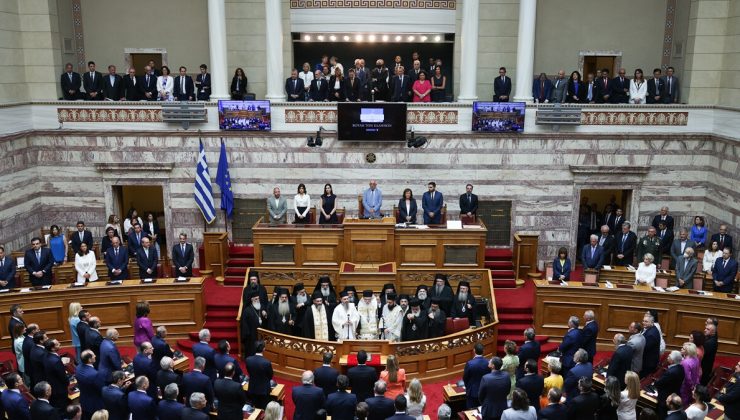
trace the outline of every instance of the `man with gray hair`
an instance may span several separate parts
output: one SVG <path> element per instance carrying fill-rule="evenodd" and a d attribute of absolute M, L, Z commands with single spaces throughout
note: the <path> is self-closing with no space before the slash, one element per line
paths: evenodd
<path fill-rule="evenodd" d="M 532 359 L 539 360 L 541 352 L 541 345 L 535 340 L 536 336 L 534 329 L 530 327 L 523 332 L 524 338 L 524 343 L 519 347 L 517 355 L 520 362 L 516 372 L 516 378 L 519 379 L 524 376 L 524 366 L 527 360 Z"/>
<path fill-rule="evenodd" d="M 171 383 L 163 388 L 163 397 L 157 406 L 157 415 L 159 419 L 168 419 L 179 418 L 185 406 L 181 403 L 177 401 L 179 393 L 179 389 L 177 383 Z"/>
<path fill-rule="evenodd" d="M 152 337 L 151 343 L 153 347 L 152 359 L 155 365 L 155 366 L 159 366 L 160 362 L 164 356 L 173 357 L 174 353 L 166 341 L 167 334 L 167 330 L 165 326 L 158 326 L 154 337 Z"/>
<path fill-rule="evenodd" d="M 294 420 L 314 420 L 317 411 L 323 408 L 325 400 L 324 392 L 321 388 L 314 386 L 314 375 L 312 371 L 308 370 L 303 372 L 301 379 L 302 385 L 293 387 L 292 390 L 292 400 L 296 409 L 294 416 Z"/>
<path fill-rule="evenodd" d="M 616 348 L 609 363 L 608 369 L 606 373 L 607 378 L 613 376 L 619 380 L 621 390 L 625 387 L 625 375 L 627 371 L 631 369 L 633 350 L 627 343 L 627 340 L 623 334 L 619 333 L 614 336 L 613 342 L 614 342 Z"/>
<path fill-rule="evenodd" d="M 642 334 L 645 338 L 645 347 L 643 353 L 642 370 L 638 373 L 641 379 L 653 373 L 658 367 L 660 355 L 660 346 L 661 334 L 654 325 L 654 317 L 648 313 L 646 313 L 643 318 L 643 332 Z"/>
<path fill-rule="evenodd" d="M 673 217 L 668 214 L 669 210 L 668 206 L 663 206 L 660 210 L 659 214 L 655 216 L 652 221 L 652 226 L 657 230 L 661 221 L 665 226 L 668 230 L 674 231 L 674 221 Z"/>
<path fill-rule="evenodd" d="M 693 289 L 694 276 L 697 270 L 698 265 L 698 261 L 695 257 L 695 253 L 693 247 L 686 247 L 683 254 L 679 256 L 675 266 L 677 287 L 687 289 Z"/>
<path fill-rule="evenodd" d="M 110 328 L 106 330 L 106 338 L 101 342 L 100 347 L 99 374 L 106 380 L 106 383 L 110 383 L 112 372 L 122 369 L 122 359 L 115 343 L 119 337 L 118 331 L 114 328 Z"/>
<path fill-rule="evenodd" d="M 685 372 L 681 364 L 682 356 L 680 352 L 673 350 L 668 357 L 669 366 L 660 377 L 655 381 L 654 386 L 657 392 L 658 412 L 660 418 L 664 418 L 666 411 L 666 400 L 668 395 L 680 393 L 681 387 L 685 377 Z"/>
<path fill-rule="evenodd" d="M 174 362 L 172 358 L 166 356 L 161 359 L 159 364 L 160 368 L 156 375 L 156 386 L 160 389 L 164 389 L 168 385 L 173 383 L 178 385 L 179 388 L 181 381 L 181 376 L 174 372 Z"/>
<path fill-rule="evenodd" d="M 632 322 L 628 327 L 628 331 L 630 334 L 627 344 L 633 349 L 633 353 L 631 365 L 631 370 L 638 373 L 642 370 L 642 359 L 645 346 L 645 338 L 642 334 L 643 326 L 638 322 Z"/>
<path fill-rule="evenodd" d="M 211 382 L 215 381 L 217 374 L 217 370 L 215 364 L 215 351 L 209 344 L 212 335 L 208 329 L 201 329 L 199 332 L 199 342 L 193 345 L 193 358 L 202 357 L 205 359 L 205 366 L 202 372 L 210 378 Z"/>
<path fill-rule="evenodd" d="M 182 410 L 182 414 L 181 416 L 182 420 L 208 420 L 209 416 L 204 411 L 207 405 L 206 397 L 203 393 L 195 392 L 185 401 L 189 402 L 190 407 L 186 407 L 186 408 Z"/>
<path fill-rule="evenodd" d="M 696 248 L 696 245 L 694 241 L 689 239 L 689 234 L 686 228 L 682 227 L 679 231 L 679 237 L 675 239 L 672 244 L 670 249 L 671 259 L 670 268 L 674 269 L 677 262 L 680 256 L 684 254 L 686 248 Z"/>
<path fill-rule="evenodd" d="M 578 395 L 579 393 L 578 383 L 580 378 L 584 377 L 591 378 L 593 374 L 592 364 L 588 360 L 588 353 L 580 347 L 575 353 L 574 357 L 573 357 L 575 364 L 565 376 L 564 379 L 563 391 L 566 393 L 568 402 Z"/>
<path fill-rule="evenodd" d="M 214 399 L 213 386 L 209 377 L 203 373 L 204 368 L 206 364 L 206 360 L 203 357 L 197 356 L 194 361 L 194 366 L 193 370 L 183 375 L 182 384 L 182 395 L 187 402 L 193 393 L 199 393 L 205 396 L 209 411 L 212 407 L 212 403 Z"/>
<path fill-rule="evenodd" d="M 151 419 L 156 418 L 156 404 L 155 399 L 146 394 L 149 387 L 149 379 L 145 376 L 138 376 L 135 381 L 135 391 L 129 393 L 127 397 L 129 409 L 133 419 L 137 420 L 142 419 Z"/>
<path fill-rule="evenodd" d="M 51 398 L 52 392 L 52 388 L 49 383 L 45 381 L 41 381 L 33 387 L 33 394 L 36 399 L 31 404 L 30 409 L 31 419 L 43 419 L 41 418 L 51 419 L 58 418 L 58 413 L 56 408 L 51 405 L 49 401 Z"/>
<path fill-rule="evenodd" d="M 580 321 L 577 316 L 571 316 L 568 321 L 568 330 L 563 339 L 558 349 L 561 354 L 561 359 L 563 370 L 563 375 L 567 374 L 568 370 L 574 366 L 574 362 L 573 358 L 577 350 L 581 347 L 582 339 L 582 333 L 579 327 Z"/>
<path fill-rule="evenodd" d="M 438 409 L 437 412 L 438 420 L 450 420 L 451 418 L 451 408 L 446 404 L 441 404 Z"/>
<path fill-rule="evenodd" d="M 384 396 L 388 387 L 384 380 L 379 380 L 375 382 L 373 389 L 374 394 L 372 397 L 368 397 L 365 401 L 368 405 L 369 415 L 367 420 L 383 420 L 394 415 L 395 411 L 394 401 Z"/>
<path fill-rule="evenodd" d="M 584 314 L 584 319 L 586 322 L 582 330 L 582 340 L 581 347 L 585 349 L 588 353 L 590 362 L 593 363 L 593 359 L 596 352 L 596 343 L 599 331 L 598 323 L 595 320 L 595 313 L 591 310 L 586 310 Z"/>
<path fill-rule="evenodd" d="M 584 245 L 581 254 L 581 261 L 585 269 L 600 270 L 604 263 L 604 248 L 599 246 L 599 237 L 594 234 L 590 235 L 589 244 Z"/>
<path fill-rule="evenodd" d="M 616 242 L 615 259 L 615 265 L 627 266 L 633 263 L 635 249 L 637 244 L 637 237 L 635 233 L 631 231 L 631 223 L 628 221 L 623 221 L 621 228 L 621 232 L 615 235 Z"/>

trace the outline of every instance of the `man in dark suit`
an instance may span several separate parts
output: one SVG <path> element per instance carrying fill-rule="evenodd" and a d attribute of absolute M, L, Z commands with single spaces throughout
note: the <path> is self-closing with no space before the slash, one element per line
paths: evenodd
<path fill-rule="evenodd" d="M 314 374 L 310 371 L 305 371 L 302 375 L 301 379 L 302 385 L 293 387 L 292 390 L 292 399 L 294 406 L 298 408 L 295 412 L 293 420 L 313 420 L 316 416 L 316 412 L 323 408 L 325 400 L 324 392 L 321 388 L 314 386 Z"/>
<path fill-rule="evenodd" d="M 201 329 L 199 332 L 199 343 L 193 344 L 193 357 L 203 357 L 206 363 L 204 368 L 203 373 L 210 378 L 212 382 L 216 380 L 217 372 L 215 365 L 215 351 L 209 344 L 212 335 L 208 329 Z"/>
<path fill-rule="evenodd" d="M 646 102 L 649 104 L 663 103 L 663 99 L 664 85 L 662 79 L 662 70 L 659 68 L 655 68 L 653 72 L 654 77 L 647 82 L 647 93 Z"/>
<path fill-rule="evenodd" d="M 101 73 L 95 70 L 96 66 L 94 61 L 88 61 L 88 72 L 84 73 L 83 78 L 83 85 L 86 93 L 85 100 L 104 100 L 103 85 L 103 78 Z"/>
<path fill-rule="evenodd" d="M 631 224 L 628 222 L 623 222 L 621 229 L 621 233 L 615 236 L 616 241 L 615 258 L 615 265 L 625 266 L 633 264 L 634 254 L 637 243 L 637 238 L 634 232 L 630 231 Z"/>
<path fill-rule="evenodd" d="M 682 356 L 679 351 L 674 350 L 669 354 L 668 359 L 669 366 L 657 380 L 653 384 L 658 393 L 657 397 L 658 407 L 658 413 L 661 418 L 665 417 L 667 411 L 666 400 L 669 395 L 680 393 L 682 384 L 685 377 L 685 373 L 681 364 Z"/>
<path fill-rule="evenodd" d="M 378 59 L 376 62 L 376 67 L 371 72 L 371 76 L 368 82 L 368 88 L 371 92 L 371 100 L 375 101 L 379 100 L 386 101 L 389 99 L 388 93 L 389 93 L 388 83 L 389 75 L 389 70 L 384 65 L 384 60 Z"/>
<path fill-rule="evenodd" d="M 262 355 L 265 345 L 264 341 L 258 340 L 255 347 L 256 351 L 255 355 L 247 357 L 245 362 L 246 368 L 250 378 L 248 393 L 254 403 L 256 408 L 264 409 L 269 400 L 271 389 L 271 381 L 273 378 L 273 371 L 271 362 Z"/>
<path fill-rule="evenodd" d="M 716 259 L 712 269 L 712 278 L 714 286 L 713 290 L 718 292 L 727 293 L 731 293 L 734 287 L 734 282 L 737 275 L 738 267 L 737 261 L 731 256 L 731 252 L 729 248 L 724 248 L 722 258 Z"/>
<path fill-rule="evenodd" d="M 179 75 L 175 77 L 173 95 L 176 100 L 181 101 L 191 101 L 195 100 L 195 95 L 194 84 L 191 76 L 187 75 L 187 71 L 186 67 L 182 66 L 179 69 Z"/>
<path fill-rule="evenodd" d="M 539 398 L 542 394 L 544 387 L 544 378 L 536 373 L 538 365 L 537 359 L 528 359 L 525 363 L 525 375 L 516 381 L 516 388 L 519 388 L 525 391 L 528 397 L 529 404 L 534 407 L 538 413 L 540 406 L 539 402 Z"/>
<path fill-rule="evenodd" d="M 122 85 L 123 89 L 123 98 L 129 101 L 140 101 L 143 97 L 143 91 L 144 85 L 143 81 L 135 75 L 136 70 L 132 67 L 128 69 L 128 73 L 123 77 L 123 81 Z"/>
<path fill-rule="evenodd" d="M 607 371 L 607 377 L 615 376 L 619 381 L 621 390 L 625 387 L 625 375 L 627 371 L 631 369 L 632 358 L 633 354 L 633 349 L 627 344 L 627 340 L 623 334 L 619 333 L 614 336 L 613 341 L 616 347 L 616 348 L 610 360 Z"/>
<path fill-rule="evenodd" d="M 680 396 L 676 394 L 671 394 L 666 398 L 667 414 L 664 420 L 687 420 L 687 415 L 683 410 L 683 406 L 682 401 Z"/>
<path fill-rule="evenodd" d="M 23 380 L 18 373 L 10 373 L 5 379 L 7 390 L 2 392 L 0 400 L 2 403 L 2 407 L 10 420 L 19 419 L 31 419 L 30 409 L 28 403 L 21 393 L 15 391 L 24 385 Z"/>
<path fill-rule="evenodd" d="M 660 355 L 660 333 L 654 325 L 654 319 L 651 314 L 646 314 L 643 319 L 643 335 L 645 338 L 645 346 L 643 352 L 643 360 L 642 369 L 639 373 L 640 379 L 641 379 L 653 373 L 658 367 Z"/>
<path fill-rule="evenodd" d="M 33 386 L 44 379 L 45 371 L 44 365 L 47 354 L 44 344 L 48 339 L 44 330 L 39 330 L 33 335 L 34 346 L 31 350 L 30 354 L 31 364 L 31 370 L 30 377 L 31 381 L 30 386 Z"/>
<path fill-rule="evenodd" d="M 333 420 L 336 418 L 340 420 L 353 420 L 357 401 L 357 396 L 346 391 L 349 385 L 349 380 L 347 376 L 343 375 L 339 375 L 337 378 L 337 391 L 328 396 L 324 405 L 327 413 Z"/>
<path fill-rule="evenodd" d="M 548 392 L 548 405 L 539 411 L 538 419 L 545 420 L 566 420 L 567 409 L 565 405 L 559 404 L 562 397 L 562 391 L 557 388 L 551 388 Z"/>
<path fill-rule="evenodd" d="M 231 348 L 228 340 L 223 339 L 218 342 L 218 351 L 214 355 L 214 364 L 219 376 L 224 377 L 225 366 L 231 362 L 234 366 L 234 376 L 236 381 L 241 381 L 241 377 L 243 376 L 243 372 L 235 358 L 229 355 Z"/>
<path fill-rule="evenodd" d="M 128 405 L 129 410 L 132 416 L 132 420 L 147 420 L 156 418 L 156 405 L 155 401 L 147 392 L 149 385 L 149 379 L 145 376 L 138 376 L 135 381 L 135 390 L 129 393 L 127 397 Z"/>
<path fill-rule="evenodd" d="M 44 362 L 44 374 L 43 378 L 51 385 L 52 391 L 50 401 L 51 405 L 61 412 L 66 408 L 68 401 L 68 388 L 70 382 L 60 356 L 58 354 L 60 347 L 59 340 L 51 339 L 43 343 L 47 353 Z"/>
<path fill-rule="evenodd" d="M 390 91 L 391 89 L 391 102 L 407 102 L 410 100 L 411 82 L 410 78 L 404 74 L 404 68 L 401 66 L 396 69 L 396 75 L 392 77 L 391 82 Z"/>
<path fill-rule="evenodd" d="M 599 246 L 602 248 L 604 257 L 603 262 L 604 265 L 611 265 L 612 260 L 616 244 L 614 236 L 610 234 L 610 229 L 607 224 L 603 224 L 601 228 L 601 234 L 599 235 L 598 242 Z"/>
<path fill-rule="evenodd" d="M 345 95 L 346 101 L 351 102 L 357 102 L 361 100 L 361 84 L 360 80 L 356 76 L 356 72 L 354 68 L 350 68 L 348 72 L 348 77 L 344 83 Z"/>
<path fill-rule="evenodd" d="M 181 420 L 208 420 L 209 418 L 208 414 L 204 410 L 206 407 L 206 401 L 205 396 L 201 393 L 197 392 L 192 394 L 189 401 L 190 407 L 186 407 L 182 410 L 181 415 Z"/>
<path fill-rule="evenodd" d="M 358 402 L 362 402 L 373 394 L 374 383 L 378 380 L 378 375 L 376 370 L 372 367 L 366 365 L 367 359 L 367 354 L 364 350 L 360 350 L 357 355 L 357 359 L 358 365 L 349 369 L 347 373 L 350 383 L 351 392 L 356 395 Z"/>
<path fill-rule="evenodd" d="M 493 102 L 509 102 L 512 85 L 511 79 L 506 75 L 506 67 L 500 67 L 499 72 L 499 76 L 494 81 L 494 89 Z"/>
<path fill-rule="evenodd" d="M 567 418 L 571 420 L 592 420 L 600 404 L 599 396 L 592 389 L 593 382 L 592 381 L 591 372 L 589 372 L 588 376 L 581 377 L 578 381 L 578 388 L 579 394 L 576 396 L 569 402 L 567 412 Z"/>
<path fill-rule="evenodd" d="M 431 224 L 441 224 L 441 212 L 444 200 L 442 192 L 436 191 L 436 182 L 428 182 L 428 190 L 423 194 L 422 201 L 422 206 L 424 214 L 424 224 L 428 225 Z"/>
<path fill-rule="evenodd" d="M 674 220 L 672 216 L 668 214 L 669 210 L 668 206 L 663 206 L 660 210 L 659 214 L 654 217 L 651 225 L 659 232 L 659 225 L 661 221 L 664 222 L 667 229 L 673 231 L 674 229 Z"/>
<path fill-rule="evenodd" d="M 70 62 L 65 65 L 65 73 L 62 74 L 60 78 L 61 88 L 64 100 L 75 100 L 80 99 L 80 89 L 82 82 L 82 80 L 79 73 L 73 71 L 73 66 Z"/>
<path fill-rule="evenodd" d="M 601 75 L 596 84 L 597 88 L 596 103 L 611 103 L 611 97 L 612 83 L 609 77 L 609 69 L 605 68 L 601 70 Z M 613 225 L 612 227 L 611 227 L 614 232 Z"/>
<path fill-rule="evenodd" d="M 325 352 L 323 355 L 323 365 L 317 368 L 313 371 L 315 384 L 323 390 L 325 397 L 336 391 L 336 383 L 339 372 L 334 368 L 330 366 L 334 355 L 330 352 Z"/>
<path fill-rule="evenodd" d="M 667 67 L 666 75 L 663 79 L 664 88 L 663 103 L 669 104 L 676 103 L 680 103 L 680 89 L 679 80 L 674 75 L 674 67 Z"/>
<path fill-rule="evenodd" d="M 668 229 L 664 221 L 660 221 L 658 225 L 657 235 L 660 241 L 660 253 L 663 258 L 671 254 L 671 249 L 674 239 L 674 235 L 673 231 Z"/>
<path fill-rule="evenodd" d="M 182 411 L 185 407 L 185 405 L 177 401 L 179 392 L 178 385 L 175 383 L 170 383 L 163 388 L 162 395 L 162 399 L 157 406 L 157 417 L 161 420 L 180 420 Z"/>
<path fill-rule="evenodd" d="M 235 364 L 230 362 L 224 366 L 223 372 L 223 376 L 215 381 L 213 386 L 214 396 L 219 402 L 218 407 L 218 419 L 225 420 L 236 418 L 242 414 L 242 408 L 246 401 L 245 395 L 242 389 L 239 378 L 235 378 Z M 304 405 L 296 405 L 301 412 L 304 409 Z M 319 391 L 323 400 L 323 394 Z"/>
<path fill-rule="evenodd" d="M 584 246 L 581 253 L 581 261 L 584 267 L 584 268 L 591 269 L 600 270 L 604 263 L 604 252 L 603 248 L 599 246 L 599 237 L 596 235 L 590 235 L 590 243 L 585 245 Z"/>
<path fill-rule="evenodd" d="M 24 313 L 23 308 L 20 304 L 13 304 L 10 308 L 10 314 L 8 326 L 8 331 L 11 341 L 11 348 L 14 348 L 13 343 L 17 336 L 14 332 L 17 325 L 21 325 L 25 330 L 26 324 L 22 317 Z"/>
<path fill-rule="evenodd" d="M 25 336 L 22 345 L 22 349 L 24 372 L 24 377 L 30 385 L 30 378 L 32 377 L 32 373 L 31 352 L 35 346 L 33 338 L 35 333 L 39 331 L 38 325 L 34 323 L 27 325 L 24 335 Z"/>
<path fill-rule="evenodd" d="M 94 367 L 95 359 L 94 353 L 90 350 L 84 350 L 81 355 L 81 364 L 77 368 L 75 374 L 77 381 L 77 386 L 80 391 L 80 403 L 82 407 L 84 419 L 89 419 L 95 411 L 105 408 L 104 407 L 101 394 L 101 390 L 105 384 L 104 378 L 98 372 Z"/>
<path fill-rule="evenodd" d="M 177 276 L 192 277 L 192 267 L 194 260 L 194 250 L 192 245 L 187 242 L 187 234 L 183 233 L 180 233 L 179 238 L 179 244 L 172 247 L 172 259 L 175 269 L 175 273 Z"/>
<path fill-rule="evenodd" d="M 628 103 L 629 97 L 629 92 L 630 80 L 625 75 L 625 68 L 620 68 L 618 72 L 618 76 L 614 78 L 611 82 L 611 92 L 610 103 Z"/>
<path fill-rule="evenodd" d="M 14 260 L 10 257 L 6 255 L 4 247 L 0 245 L 0 290 L 5 289 L 10 289 L 15 288 L 16 264 Z"/>
<path fill-rule="evenodd" d="M 531 327 L 524 330 L 524 343 L 519 347 L 517 355 L 520 362 L 516 372 L 516 378 L 519 379 L 524 376 L 524 371 L 526 360 L 533 359 L 538 361 L 541 353 L 541 346 L 536 340 L 535 330 Z"/>
<path fill-rule="evenodd" d="M 105 337 L 100 344 L 100 353 L 98 369 L 100 373 L 105 379 L 108 384 L 112 379 L 112 372 L 114 372 L 121 369 L 123 364 L 119 351 L 115 343 L 119 338 L 119 332 L 114 328 L 108 328 L 106 331 Z"/>
<path fill-rule="evenodd" d="M 374 384 L 374 396 L 368 398 L 364 401 L 368 406 L 368 420 L 383 420 L 394 415 L 395 411 L 395 406 L 394 401 L 384 396 L 387 389 L 386 381 L 380 380 Z"/>
<path fill-rule="evenodd" d="M 593 363 L 594 356 L 596 352 L 596 341 L 598 336 L 599 328 L 598 324 L 595 320 L 595 313 L 591 310 L 586 310 L 584 313 L 584 317 L 585 323 L 581 335 L 581 345 L 580 347 L 587 351 L 589 358 L 589 362 Z"/>
<path fill-rule="evenodd" d="M 153 72 L 151 66 L 145 66 L 145 74 L 141 78 L 143 99 L 150 101 L 157 101 L 157 76 Z"/>
<path fill-rule="evenodd" d="M 582 340 L 582 332 L 579 328 L 580 320 L 575 316 L 571 316 L 568 321 L 568 329 L 558 349 L 561 353 L 562 373 L 565 376 L 570 368 L 575 365 L 574 356 L 581 346 Z"/>
<path fill-rule="evenodd" d="M 481 405 L 481 415 L 483 420 L 491 420 L 500 418 L 502 413 L 507 407 L 507 397 L 511 388 L 511 380 L 508 373 L 500 371 L 503 363 L 500 357 L 493 357 L 490 362 L 489 367 L 492 371 L 482 377 L 479 387 L 478 395 L 478 399 Z"/>
<path fill-rule="evenodd" d="M 287 99 L 289 102 L 296 101 L 302 101 L 304 97 L 305 89 L 303 79 L 299 78 L 297 69 L 292 69 L 290 78 L 286 79 L 285 88 L 287 95 Z"/>
<path fill-rule="evenodd" d="M 738 361 L 735 366 L 733 377 L 726 382 L 725 387 L 716 397 L 719 402 L 723 404 L 724 408 L 725 418 L 730 418 L 735 419 L 740 418 L 740 361 Z"/>
<path fill-rule="evenodd" d="M 477 342 L 474 346 L 474 357 L 466 363 L 464 368 L 463 379 L 466 391 L 466 408 L 470 409 L 474 407 L 478 407 L 480 403 L 478 399 L 479 395 L 479 388 L 482 377 L 490 373 L 489 361 L 483 356 L 484 352 L 484 345 Z"/>
<path fill-rule="evenodd" d="M 104 260 L 108 269 L 108 273 L 111 281 L 118 280 L 124 280 L 129 278 L 128 268 L 129 256 L 128 249 L 120 246 L 120 240 L 118 237 L 114 237 L 111 241 L 112 247 L 105 253 Z"/>
<path fill-rule="evenodd" d="M 85 223 L 82 221 L 78 221 L 76 225 L 77 229 L 77 232 L 73 234 L 70 241 L 73 249 L 75 253 L 79 253 L 81 243 L 87 244 L 88 250 L 93 251 L 93 240 L 92 233 L 88 230 L 85 229 Z"/>
<path fill-rule="evenodd" d="M 574 360 L 576 361 L 576 365 L 572 367 L 564 377 L 563 390 L 566 395 L 567 401 L 570 402 L 579 392 L 579 388 L 578 384 L 581 377 L 591 378 L 593 373 L 592 364 L 588 360 L 588 355 L 586 351 L 582 349 L 579 349 L 574 356 Z"/>
<path fill-rule="evenodd" d="M 38 286 L 51 285 L 53 260 L 50 249 L 41 247 L 41 241 L 39 237 L 34 237 L 31 241 L 32 248 L 26 251 L 24 257 L 24 265 L 29 275 L 29 279 L 33 286 Z"/>
<path fill-rule="evenodd" d="M 407 398 L 403 395 L 398 395 L 394 402 L 395 411 L 394 415 L 390 416 L 385 420 L 413 420 L 416 418 L 407 414 Z"/>
<path fill-rule="evenodd" d="M 712 235 L 709 244 L 713 242 L 717 242 L 719 246 L 719 250 L 729 249 L 731 254 L 733 250 L 733 239 L 731 235 L 727 234 L 727 229 L 728 229 L 726 224 L 721 224 L 718 229 L 718 233 Z"/>
<path fill-rule="evenodd" d="M 141 241 L 146 235 L 142 230 L 142 226 L 138 222 L 133 224 L 133 231 L 128 234 L 128 238 L 127 243 L 129 250 L 129 254 L 132 258 L 136 258 L 138 251 L 141 247 Z"/>
<path fill-rule="evenodd" d="M 679 231 L 679 238 L 675 239 L 670 247 L 671 261 L 670 267 L 673 269 L 675 268 L 675 264 L 680 256 L 684 254 L 686 248 L 696 249 L 696 243 L 688 238 L 688 230 L 682 227 Z"/>
<path fill-rule="evenodd" d="M 475 218 L 477 213 L 478 205 L 478 196 L 472 192 L 473 190 L 473 184 L 466 184 L 466 193 L 462 194 L 459 199 L 460 211 L 460 215 L 461 217 L 465 216 Z"/>
<path fill-rule="evenodd" d="M 159 365 L 155 364 L 152 358 L 153 350 L 152 344 L 148 342 L 142 342 L 139 347 L 139 351 L 135 356 L 133 362 L 132 361 L 135 377 L 144 376 L 150 381 L 147 390 L 148 395 L 154 399 L 158 398 L 156 387 L 156 376 L 159 369 Z"/>
<path fill-rule="evenodd" d="M 119 101 L 123 96 L 123 80 L 120 75 L 116 74 L 116 67 L 113 65 L 109 65 L 108 68 L 109 73 L 103 77 L 103 97 L 108 100 L 115 101 Z"/>
<path fill-rule="evenodd" d="M 125 382 L 125 373 L 119 370 L 112 373 L 112 384 L 103 387 L 101 393 L 103 405 L 109 414 L 109 420 L 129 420 L 129 409 L 124 386 Z"/>
<path fill-rule="evenodd" d="M 196 94 L 197 100 L 202 101 L 207 101 L 210 99 L 211 89 L 211 75 L 207 71 L 207 64 L 201 64 L 199 68 L 201 73 L 196 76 L 195 84 Z"/>
<path fill-rule="evenodd" d="M 98 317 L 91 317 L 89 323 L 89 328 L 86 333 L 85 341 L 87 349 L 90 349 L 95 354 L 96 358 L 95 367 L 99 369 L 100 355 L 100 347 L 103 341 L 103 337 L 99 331 L 100 325 L 100 321 Z"/>
<path fill-rule="evenodd" d="M 55 407 L 50 404 L 50 399 L 52 395 L 52 388 L 48 382 L 42 381 L 35 385 L 33 389 L 33 394 L 36 399 L 31 403 L 30 410 L 31 420 L 61 420 L 61 416 Z"/>
<path fill-rule="evenodd" d="M 163 389 L 172 383 L 178 387 L 178 396 L 182 385 L 182 376 L 174 371 L 174 362 L 172 358 L 168 356 L 164 356 L 159 362 L 160 369 L 156 375 L 156 385 L 159 389 Z"/>
<path fill-rule="evenodd" d="M 323 74 L 320 70 L 316 70 L 314 79 L 311 82 L 309 90 L 309 100 L 315 102 L 323 102 L 328 100 L 328 82 L 323 78 Z"/>
<path fill-rule="evenodd" d="M 157 272 L 158 256 L 155 248 L 151 247 L 149 237 L 143 237 L 141 241 L 142 246 L 137 253 L 137 262 L 139 269 L 139 275 L 140 279 L 145 279 L 149 278 L 154 279 L 157 277 Z"/>
<path fill-rule="evenodd" d="M 551 95 L 552 83 L 547 77 L 546 73 L 541 73 L 539 77 L 533 81 L 533 87 L 532 91 L 534 100 L 537 103 L 548 103 Z"/>
<path fill-rule="evenodd" d="M 152 360 L 156 368 L 159 369 L 161 359 L 166 356 L 169 357 L 173 357 L 173 352 L 169 345 L 165 340 L 167 335 L 167 331 L 165 326 L 158 326 L 156 330 L 155 334 L 151 341 L 153 348 Z"/>
<path fill-rule="evenodd" d="M 707 322 L 704 329 L 705 341 L 703 346 L 704 350 L 704 355 L 701 360 L 702 374 L 700 383 L 706 386 L 711 379 L 718 347 L 717 334 L 717 326 L 713 323 Z"/>
<path fill-rule="evenodd" d="M 202 357 L 196 357 L 194 363 L 194 369 L 182 375 L 182 395 L 187 403 L 193 393 L 198 392 L 202 393 L 205 397 L 207 402 L 206 406 L 209 411 L 213 408 L 214 394 L 213 384 L 210 378 L 202 372 L 205 368 L 206 360 Z"/>

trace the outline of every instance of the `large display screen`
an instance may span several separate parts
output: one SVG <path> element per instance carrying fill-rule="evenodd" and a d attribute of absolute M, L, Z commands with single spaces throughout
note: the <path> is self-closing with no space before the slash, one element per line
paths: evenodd
<path fill-rule="evenodd" d="M 523 102 L 473 102 L 472 131 L 491 132 L 524 132 L 524 127 L 526 104 Z"/>
<path fill-rule="evenodd" d="M 271 131 L 271 114 L 269 101 L 246 101 L 218 100 L 219 122 L 219 128 L 223 130 L 264 131 Z"/>
<path fill-rule="evenodd" d="M 406 141 L 406 114 L 407 108 L 406 103 L 343 103 L 338 104 L 338 140 L 343 141 Z"/>

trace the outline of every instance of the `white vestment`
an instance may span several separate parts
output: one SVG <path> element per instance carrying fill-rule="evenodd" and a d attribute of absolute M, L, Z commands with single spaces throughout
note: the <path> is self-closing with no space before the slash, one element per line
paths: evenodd
<path fill-rule="evenodd" d="M 378 321 L 377 312 L 378 304 L 376 298 L 372 297 L 370 304 L 366 303 L 363 297 L 358 304 L 357 309 L 360 316 L 360 325 L 359 338 L 365 340 L 378 339 Z"/>
<path fill-rule="evenodd" d="M 381 322 L 386 330 L 384 338 L 392 342 L 399 342 L 401 337 L 401 333 L 403 317 L 403 311 L 399 305 L 395 305 L 391 311 L 387 305 L 384 305 L 382 313 L 382 318 Z"/>
<path fill-rule="evenodd" d="M 332 323 L 338 340 L 343 340 L 348 339 L 352 340 L 356 338 L 356 332 L 360 317 L 356 307 L 350 303 L 347 310 L 344 308 L 343 304 L 339 304 L 334 309 L 332 317 Z M 351 325 L 344 325 L 349 321 Z"/>

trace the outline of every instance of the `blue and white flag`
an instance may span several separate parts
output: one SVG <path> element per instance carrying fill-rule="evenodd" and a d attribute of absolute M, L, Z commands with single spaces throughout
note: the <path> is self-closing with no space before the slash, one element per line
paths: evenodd
<path fill-rule="evenodd" d="M 201 139 L 200 144 L 200 150 L 197 163 L 194 187 L 194 198 L 207 223 L 210 224 L 216 219 L 215 210 L 211 180 L 203 144 Z"/>

